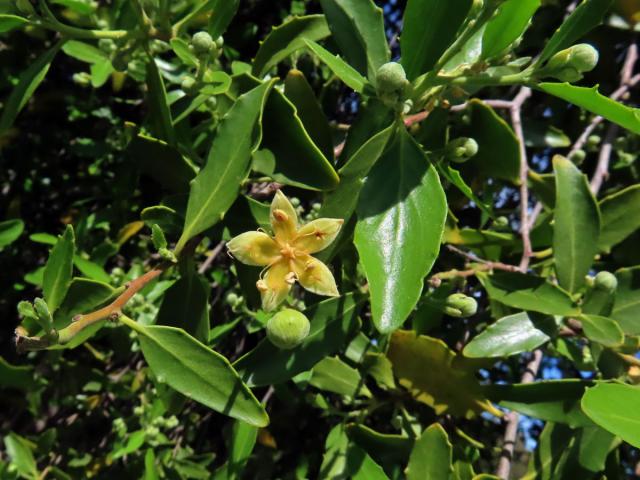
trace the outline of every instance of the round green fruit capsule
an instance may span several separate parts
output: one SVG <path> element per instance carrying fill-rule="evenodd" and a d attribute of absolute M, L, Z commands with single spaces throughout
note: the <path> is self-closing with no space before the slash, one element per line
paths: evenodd
<path fill-rule="evenodd" d="M 299 345 L 309 334 L 310 327 L 310 323 L 306 316 L 300 312 L 292 309 L 284 309 L 277 313 L 268 321 L 266 330 L 268 339 L 272 344 L 281 349 L 292 349 Z"/>
<path fill-rule="evenodd" d="M 193 47 L 195 55 L 203 55 L 208 53 L 216 46 L 210 34 L 204 31 L 201 31 L 194 34 L 191 40 L 191 44 Z"/>
<path fill-rule="evenodd" d="M 617 279 L 614 274 L 607 271 L 600 271 L 595 277 L 594 282 L 594 286 L 596 289 L 603 290 L 608 292 L 612 292 L 616 290 L 618 283 Z"/>
<path fill-rule="evenodd" d="M 389 62 L 382 65 L 376 72 L 376 86 L 379 94 L 386 94 L 400 92 L 407 86 L 408 82 L 405 71 L 401 64 L 394 62 Z"/>

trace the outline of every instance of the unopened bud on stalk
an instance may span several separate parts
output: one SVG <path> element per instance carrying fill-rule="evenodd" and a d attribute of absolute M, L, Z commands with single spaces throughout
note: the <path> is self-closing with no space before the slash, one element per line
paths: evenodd
<path fill-rule="evenodd" d="M 446 145 L 446 156 L 448 160 L 457 163 L 464 163 L 470 158 L 477 154 L 479 148 L 477 143 L 473 138 L 465 137 L 461 137 L 453 140 Z"/>
<path fill-rule="evenodd" d="M 394 108 L 404 99 L 404 92 L 409 84 L 404 69 L 401 64 L 394 62 L 389 62 L 384 64 L 377 70 L 376 77 L 376 89 L 378 96 L 383 103 L 388 106 Z"/>
<path fill-rule="evenodd" d="M 595 276 L 594 283 L 594 288 L 606 291 L 611 293 L 616 290 L 618 283 L 617 279 L 614 274 L 607 271 L 601 271 Z"/>
<path fill-rule="evenodd" d="M 475 299 L 462 293 L 455 293 L 448 296 L 446 300 L 444 311 L 447 315 L 460 318 L 468 317 L 474 315 L 477 311 L 477 303 Z"/>
<path fill-rule="evenodd" d="M 191 45 L 193 48 L 194 53 L 198 56 L 207 55 L 216 45 L 209 33 L 201 31 L 194 34 L 191 40 Z"/>
<path fill-rule="evenodd" d="M 583 73 L 593 70 L 598 63 L 599 55 L 597 50 L 592 46 L 588 44 L 578 44 L 561 51 L 553 55 L 541 72 L 545 76 L 550 76 L 562 81 L 573 82 L 581 79 Z"/>

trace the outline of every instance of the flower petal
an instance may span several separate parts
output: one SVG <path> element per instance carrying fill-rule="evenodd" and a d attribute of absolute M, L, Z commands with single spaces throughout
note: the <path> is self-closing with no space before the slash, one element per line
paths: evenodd
<path fill-rule="evenodd" d="M 293 263 L 295 273 L 300 284 L 307 290 L 318 295 L 331 296 L 339 296 L 335 280 L 331 272 L 325 264 L 319 260 L 308 255 L 304 255 L 296 259 Z"/>
<path fill-rule="evenodd" d="M 226 244 L 229 251 L 236 259 L 245 264 L 256 266 L 266 266 L 271 264 L 278 260 L 280 256 L 279 248 L 274 240 L 265 233 L 257 231 L 250 231 L 239 235 L 233 238 Z"/>
<path fill-rule="evenodd" d="M 286 242 L 291 241 L 294 237 L 298 227 L 297 213 L 292 205 L 285 195 L 279 189 L 273 198 L 270 209 L 270 220 L 276 239 Z"/>
<path fill-rule="evenodd" d="M 280 260 L 268 268 L 263 278 L 257 282 L 257 287 L 261 294 L 262 304 L 262 309 L 266 311 L 273 311 L 285 300 L 294 282 L 293 276 L 290 271 L 289 264 L 286 260 Z"/>
<path fill-rule="evenodd" d="M 344 222 L 342 219 L 322 218 L 311 221 L 298 230 L 297 238 L 292 245 L 299 250 L 309 254 L 315 253 L 324 249 L 332 243 L 338 234 Z"/>

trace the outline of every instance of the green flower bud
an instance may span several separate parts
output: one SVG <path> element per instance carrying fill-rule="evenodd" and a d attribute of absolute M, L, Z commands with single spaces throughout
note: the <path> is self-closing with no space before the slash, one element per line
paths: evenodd
<path fill-rule="evenodd" d="M 161 249 L 167 247 L 167 242 L 164 233 L 158 224 L 152 224 L 152 240 L 156 249 Z"/>
<path fill-rule="evenodd" d="M 174 252 L 168 249 L 163 247 L 158 250 L 159 255 L 162 259 L 173 263 L 177 263 L 177 258 L 174 253 Z"/>
<path fill-rule="evenodd" d="M 117 48 L 116 43 L 111 39 L 100 39 L 98 42 L 98 47 L 103 51 L 110 53 L 114 52 Z"/>
<path fill-rule="evenodd" d="M 409 83 L 406 77 L 406 74 L 402 65 L 396 62 L 388 62 L 379 67 L 376 73 L 376 84 L 378 92 L 394 92 L 403 90 L 407 85 Z"/>
<path fill-rule="evenodd" d="M 45 301 L 41 298 L 36 298 L 34 301 L 34 307 L 38 317 L 39 322 L 43 329 L 48 333 L 53 330 L 53 319 L 51 314 Z"/>
<path fill-rule="evenodd" d="M 215 46 L 219 49 L 223 47 L 224 43 L 224 38 L 221 36 L 220 36 L 216 39 L 215 44 Z"/>
<path fill-rule="evenodd" d="M 85 72 L 80 72 L 73 74 L 72 79 L 75 84 L 84 87 L 89 86 L 91 82 L 91 78 L 89 74 Z"/>
<path fill-rule="evenodd" d="M 232 307 L 236 307 L 239 303 L 240 302 L 240 298 L 236 293 L 232 292 L 231 292 L 227 294 L 225 298 L 225 302 Z"/>
<path fill-rule="evenodd" d="M 28 16 L 32 15 L 36 13 L 34 8 L 29 0 L 16 0 L 16 6 L 20 12 L 21 13 Z"/>
<path fill-rule="evenodd" d="M 590 71 L 597 65 L 599 56 L 598 52 L 595 48 L 588 44 L 578 44 L 561 51 L 553 55 L 542 70 L 544 75 L 553 77 L 563 81 L 573 82 L 582 78 L 582 73 Z"/>
<path fill-rule="evenodd" d="M 448 296 L 446 300 L 444 311 L 447 315 L 459 318 L 465 318 L 474 315 L 477 311 L 477 303 L 475 299 L 462 293 L 456 293 Z"/>
<path fill-rule="evenodd" d="M 197 86 L 197 82 L 195 78 L 193 77 L 188 76 L 183 79 L 183 80 L 181 84 L 181 88 L 185 93 L 190 94 L 196 94 L 198 90 Z"/>
<path fill-rule="evenodd" d="M 207 107 L 213 110 L 216 108 L 217 104 L 217 100 L 215 96 L 209 96 L 206 101 Z"/>
<path fill-rule="evenodd" d="M 310 329 L 310 325 L 309 321 L 305 315 L 298 311 L 290 309 L 284 309 L 269 319 L 266 330 L 268 339 L 272 344 L 281 349 L 292 349 L 299 345 L 307 336 Z"/>
<path fill-rule="evenodd" d="M 446 145 L 447 156 L 446 154 L 448 160 L 456 163 L 463 163 L 473 156 L 477 154 L 479 148 L 477 143 L 473 138 L 463 137 L 454 139 Z"/>
<path fill-rule="evenodd" d="M 584 160 L 586 157 L 586 153 L 583 149 L 578 149 L 578 150 L 571 152 L 571 153 L 568 157 L 568 159 L 572 162 L 577 165 L 581 165 Z"/>
<path fill-rule="evenodd" d="M 601 271 L 595 276 L 594 283 L 594 288 L 606 291 L 611 293 L 616 290 L 618 283 L 617 279 L 614 274 L 607 271 Z"/>
<path fill-rule="evenodd" d="M 176 416 L 173 415 L 167 419 L 166 420 L 165 424 L 165 428 L 170 429 L 172 429 L 178 426 L 179 422 Z"/>
<path fill-rule="evenodd" d="M 191 45 L 193 46 L 194 52 L 196 55 L 200 56 L 208 54 L 214 47 L 215 49 L 215 44 L 212 38 L 206 31 L 201 31 L 194 34 L 191 40 Z"/>
<path fill-rule="evenodd" d="M 503 216 L 498 216 L 495 220 L 493 224 L 496 229 L 504 229 L 509 227 L 509 221 L 507 217 Z"/>
<path fill-rule="evenodd" d="M 26 301 L 22 301 L 18 304 L 17 308 L 19 315 L 23 318 L 29 318 L 35 320 L 39 319 L 33 306 L 30 302 Z"/>
<path fill-rule="evenodd" d="M 590 135 L 587 139 L 587 144 L 590 146 L 594 147 L 598 146 L 602 139 L 599 135 L 597 135 L 593 134 L 595 135 Z"/>

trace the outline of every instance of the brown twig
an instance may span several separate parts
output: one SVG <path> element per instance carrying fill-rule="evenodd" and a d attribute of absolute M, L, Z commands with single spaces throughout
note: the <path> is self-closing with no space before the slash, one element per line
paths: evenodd
<path fill-rule="evenodd" d="M 505 416 L 507 423 L 505 430 L 503 448 L 501 453 L 495 475 L 505 480 L 509 477 L 517 436 L 519 420 L 519 413 L 512 411 Z M 526 384 L 534 381 L 538 373 L 543 355 L 541 350 L 538 349 L 533 352 L 533 356 L 527 365 L 524 373 L 521 378 L 521 383 Z"/>
<path fill-rule="evenodd" d="M 172 263 L 164 263 L 126 284 L 125 289 L 113 302 L 106 306 L 91 313 L 76 315 L 73 319 L 70 325 L 55 334 L 48 334 L 41 337 L 30 337 L 22 335 L 19 329 L 16 329 L 16 349 L 18 353 L 34 350 L 42 350 L 56 344 L 63 344 L 67 343 L 79 333 L 86 328 L 96 323 L 105 319 L 116 319 L 121 314 L 121 310 L 131 298 L 151 281 L 157 277 L 169 267 Z"/>
<path fill-rule="evenodd" d="M 522 87 L 514 99 L 510 109 L 510 113 L 512 125 L 519 144 L 520 162 L 519 178 L 520 184 L 520 230 L 523 246 L 523 252 L 519 266 L 521 271 L 525 272 L 527 271 L 532 251 L 528 216 L 529 212 L 528 173 L 529 170 L 524 136 L 522 127 L 521 110 L 524 103 L 531 95 L 531 89 L 527 87 Z"/>
<path fill-rule="evenodd" d="M 615 140 L 619 131 L 619 128 L 617 124 L 611 124 L 608 128 L 600 150 L 597 165 L 593 176 L 590 183 L 590 187 L 593 194 L 596 195 L 599 191 L 603 182 L 609 175 L 609 165 L 611 156 L 613 149 L 613 143 Z"/>
<path fill-rule="evenodd" d="M 206 259 L 200 266 L 198 269 L 198 273 L 201 274 L 205 273 L 222 250 L 226 242 L 221 241 L 211 250 Z"/>

